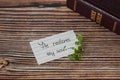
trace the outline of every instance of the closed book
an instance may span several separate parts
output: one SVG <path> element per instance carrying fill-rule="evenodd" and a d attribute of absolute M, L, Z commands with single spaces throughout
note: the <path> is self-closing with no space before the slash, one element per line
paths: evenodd
<path fill-rule="evenodd" d="M 107 12 L 114 16 L 118 17 L 119 19 L 120 17 L 120 0 L 83 0 L 90 3 L 94 5 Z"/>
<path fill-rule="evenodd" d="M 76 12 L 80 13 L 81 15 L 86 16 L 86 17 L 92 19 L 90 20 L 95 21 L 101 25 L 104 26 L 110 30 L 118 34 L 120 34 L 120 18 L 114 15 L 111 15 L 114 13 L 115 14 L 117 13 L 111 12 L 113 13 L 109 13 L 110 11 L 111 10 L 107 11 L 106 12 L 107 9 L 106 8 L 104 9 L 100 7 L 100 4 L 99 6 L 95 5 L 95 2 L 93 5 L 93 3 L 86 0 L 67 0 L 67 4 L 68 8 L 69 8 L 75 11 Z M 90 1 L 94 1 L 96 0 L 92 0 Z"/>

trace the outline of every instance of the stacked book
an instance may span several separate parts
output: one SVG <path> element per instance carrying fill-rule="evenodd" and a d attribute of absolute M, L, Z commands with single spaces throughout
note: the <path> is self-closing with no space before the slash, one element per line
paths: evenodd
<path fill-rule="evenodd" d="M 68 8 L 69 8 L 75 11 L 76 12 L 77 12 L 86 17 L 92 19 L 90 20 L 94 21 L 99 24 L 107 28 L 111 31 L 116 32 L 114 33 L 120 34 L 120 5 L 119 7 L 120 3 L 120 0 L 67 0 L 67 4 Z"/>

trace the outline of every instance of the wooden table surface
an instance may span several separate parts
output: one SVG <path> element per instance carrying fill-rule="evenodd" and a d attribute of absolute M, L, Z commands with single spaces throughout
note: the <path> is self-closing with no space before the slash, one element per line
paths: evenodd
<path fill-rule="evenodd" d="M 85 17 L 78 14 L 69 9 L 65 6 L 60 6 L 58 7 L 46 7 L 42 8 L 36 7 L 22 7 L 10 8 L 0 8 L 0 79 L 120 79 L 120 36 L 115 34 L 116 33 L 111 32 L 98 24 L 95 23 L 90 20 L 85 18 Z M 71 61 L 66 57 L 62 58 L 40 65 L 37 64 L 29 43 L 31 41 L 49 36 L 66 31 L 68 31 L 69 30 L 73 30 L 77 33 L 81 33 L 84 37 L 85 39 L 83 43 L 85 51 L 82 53 L 84 57 L 81 61 Z M 65 4 L 65 1 L 61 0 L 61 4 Z"/>

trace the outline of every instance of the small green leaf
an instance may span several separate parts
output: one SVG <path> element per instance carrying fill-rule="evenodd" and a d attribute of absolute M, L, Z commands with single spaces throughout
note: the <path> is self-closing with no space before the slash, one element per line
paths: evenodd
<path fill-rule="evenodd" d="M 81 43 L 83 40 L 83 36 L 80 34 L 79 35 L 78 33 L 77 38 Z"/>
<path fill-rule="evenodd" d="M 74 54 L 78 54 L 79 52 L 79 50 L 73 47 L 70 49 L 74 50 Z"/>
<path fill-rule="evenodd" d="M 78 41 L 76 41 L 75 44 L 78 45 L 81 43 Z"/>
<path fill-rule="evenodd" d="M 74 52 L 76 54 L 80 53 L 79 52 L 79 50 L 75 49 Z"/>
<path fill-rule="evenodd" d="M 72 54 L 68 56 L 70 60 L 73 60 L 74 58 L 74 54 Z"/>
<path fill-rule="evenodd" d="M 76 61 L 80 60 L 79 56 L 77 55 L 75 55 L 75 60 L 78 60 Z"/>
<path fill-rule="evenodd" d="M 80 52 L 83 51 L 83 47 L 84 46 L 80 45 L 79 44 L 78 49 Z"/>

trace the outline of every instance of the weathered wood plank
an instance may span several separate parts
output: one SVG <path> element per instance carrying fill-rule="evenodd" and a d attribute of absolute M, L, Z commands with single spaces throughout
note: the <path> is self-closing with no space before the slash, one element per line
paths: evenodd
<path fill-rule="evenodd" d="M 31 5 L 43 3 L 60 3 L 64 4 L 66 0 L 43 0 L 45 1 L 41 0 L 19 0 L 21 1 L 15 0 L 11 0 L 13 1 L 7 0 L 0 0 L 0 6 L 22 6 Z"/>

